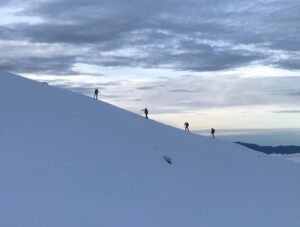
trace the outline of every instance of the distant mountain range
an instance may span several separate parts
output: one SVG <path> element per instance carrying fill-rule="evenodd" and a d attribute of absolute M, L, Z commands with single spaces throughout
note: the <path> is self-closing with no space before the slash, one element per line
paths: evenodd
<path fill-rule="evenodd" d="M 252 144 L 240 142 L 236 142 L 236 143 L 251 149 L 268 154 L 293 154 L 300 153 L 300 146 L 274 146 L 276 147 L 270 146 L 261 146 L 256 144 Z"/>

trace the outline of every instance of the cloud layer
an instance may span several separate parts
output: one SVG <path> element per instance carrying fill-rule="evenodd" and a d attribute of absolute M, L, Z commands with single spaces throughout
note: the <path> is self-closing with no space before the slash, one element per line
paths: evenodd
<path fill-rule="evenodd" d="M 215 71 L 235 68 L 253 64 L 271 65 L 291 70 L 300 69 L 300 6 L 300 2 L 295 0 L 255 0 L 251 1 L 241 0 L 189 0 L 185 1 L 173 0 L 163 0 L 155 2 L 148 0 L 134 0 L 130 1 L 116 0 L 74 0 L 12 1 L 1 1 L 3 11 L 7 8 L 8 15 L 21 18 L 9 23 L 2 22 L 0 26 L 0 51 L 6 48 L 6 43 L 10 44 L 10 51 L 16 53 L 13 61 L 2 53 L 0 67 L 12 71 L 32 73 L 74 74 L 73 66 L 77 63 L 86 63 L 103 66 L 121 67 L 164 68 L 197 72 L 206 71 Z M 48 49 L 55 49 L 55 53 L 51 52 L 48 56 L 44 56 Z M 17 56 L 20 49 L 24 51 L 24 56 Z"/>

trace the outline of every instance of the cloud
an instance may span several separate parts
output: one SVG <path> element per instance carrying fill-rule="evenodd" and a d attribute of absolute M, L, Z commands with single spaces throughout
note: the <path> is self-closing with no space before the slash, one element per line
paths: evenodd
<path fill-rule="evenodd" d="M 155 89 L 159 86 L 141 86 L 143 87 L 139 87 L 136 89 L 143 90 L 150 90 Z"/>
<path fill-rule="evenodd" d="M 109 95 L 120 94 L 124 99 L 124 103 L 119 104 L 126 105 L 136 106 L 132 100 L 138 98 L 142 100 L 145 105 L 150 106 L 156 111 L 160 111 L 168 109 L 174 111 L 195 111 L 200 109 L 215 108 L 258 106 L 287 105 L 300 105 L 300 101 L 298 97 L 297 89 L 300 90 L 300 78 L 296 77 L 291 77 L 283 78 L 279 77 L 273 78 L 243 78 L 235 76 L 231 77 L 224 76 L 220 77 L 202 76 L 196 76 L 192 77 L 180 77 L 164 79 L 158 78 L 145 82 L 123 82 L 113 86 L 106 86 L 105 94 Z M 284 91 L 281 87 L 285 87 Z"/>
<path fill-rule="evenodd" d="M 300 53 L 299 56 L 295 57 L 291 56 L 290 58 L 286 59 L 280 60 L 274 63 L 278 66 L 278 67 L 291 70 L 300 70 Z"/>
<path fill-rule="evenodd" d="M 289 92 L 285 93 L 290 96 L 300 96 L 300 91 L 291 91 Z"/>
<path fill-rule="evenodd" d="M 86 0 L 67 0 L 63 1 L 53 0 L 31 1 L 4 1 L 0 3 L 21 8 L 14 15 L 39 18 L 41 22 L 29 23 L 22 21 L 4 25 L 0 29 L 0 39 L 7 42 L 14 41 L 26 41 L 37 52 L 43 52 L 42 47 L 35 44 L 55 45 L 60 49 L 77 50 L 76 54 L 72 57 L 67 58 L 64 53 L 60 52 L 60 56 L 55 55 L 58 63 L 54 63 L 55 59 L 49 56 L 51 64 L 45 64 L 39 67 L 19 67 L 25 59 L 1 64 L 2 68 L 17 71 L 23 68 L 32 73 L 42 73 L 57 72 L 63 70 L 68 74 L 74 64 L 85 63 L 100 65 L 106 67 L 139 67 L 148 68 L 152 67 L 199 72 L 206 71 L 217 71 L 236 68 L 255 63 L 274 65 L 291 70 L 299 69 L 299 36 L 300 5 L 298 1 L 288 0 L 284 1 L 276 0 L 260 1 L 230 0 L 188 0 L 183 2 L 178 0 L 162 0 L 154 3 L 149 0 L 134 0 L 127 2 L 120 0 Z M 41 64 L 46 61 L 43 55 L 35 58 Z M 18 45 L 11 50 L 18 53 Z M 60 62 L 61 58 L 65 58 L 64 65 Z M 6 55 L 0 54 L 1 59 Z"/>
<path fill-rule="evenodd" d="M 170 92 L 179 93 L 192 93 L 197 91 L 195 90 L 181 89 L 173 89 L 169 90 Z"/>
<path fill-rule="evenodd" d="M 281 111 L 274 111 L 271 113 L 278 113 L 276 114 L 285 113 L 291 114 L 300 113 L 300 110 L 285 110 Z"/>
<path fill-rule="evenodd" d="M 12 29 L 8 27 L 2 26 L 0 26 L 0 39 L 3 40 L 14 40 L 17 38 L 15 37 L 14 37 L 16 32 Z"/>
<path fill-rule="evenodd" d="M 44 73 L 60 75 L 75 75 L 78 73 L 73 71 L 72 71 L 70 65 L 71 67 L 73 60 L 74 62 L 74 57 L 70 56 L 56 56 L 54 57 L 31 57 L 12 59 L 1 59 L 0 62 L 0 68 L 3 70 L 8 71 L 12 71 L 22 73 L 29 73 L 33 72 L 38 73 Z"/>

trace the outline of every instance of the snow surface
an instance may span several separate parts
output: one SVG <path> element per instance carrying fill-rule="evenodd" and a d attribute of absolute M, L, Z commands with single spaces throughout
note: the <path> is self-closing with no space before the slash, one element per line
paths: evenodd
<path fill-rule="evenodd" d="M 256 152 L 236 144 L 199 136 L 155 122 L 100 101 L 10 74 L 1 72 L 0 79 L 0 227 L 125 227 L 300 227 L 300 168 L 299 164 Z M 171 158 L 172 164 L 166 162 L 163 156 Z"/>

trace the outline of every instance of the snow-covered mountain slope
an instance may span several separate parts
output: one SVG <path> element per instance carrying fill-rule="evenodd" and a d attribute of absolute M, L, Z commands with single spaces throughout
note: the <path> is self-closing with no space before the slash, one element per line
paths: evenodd
<path fill-rule="evenodd" d="M 144 118 L 100 101 L 10 74 L 0 72 L 0 226 L 9 227 L 156 227 L 300 227 L 300 165 L 252 151 L 239 145 L 194 135 Z M 163 156 L 172 158 L 172 164 L 167 163 Z"/>

